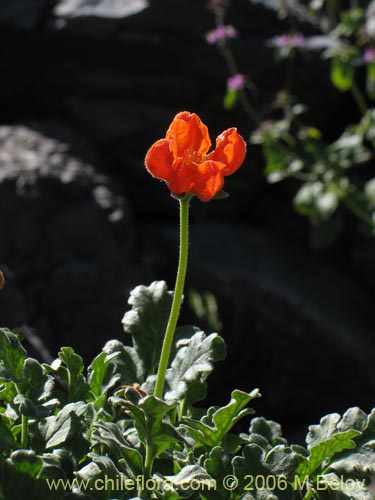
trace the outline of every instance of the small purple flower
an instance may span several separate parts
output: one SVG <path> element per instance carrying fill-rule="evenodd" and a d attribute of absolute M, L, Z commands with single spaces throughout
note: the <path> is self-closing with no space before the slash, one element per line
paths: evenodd
<path fill-rule="evenodd" d="M 235 74 L 235 75 L 227 79 L 227 89 L 233 91 L 238 91 L 243 89 L 246 81 L 245 75 L 241 74 Z"/>
<path fill-rule="evenodd" d="M 303 47 L 305 43 L 305 39 L 303 34 L 299 32 L 297 32 L 296 34 L 295 32 L 293 39 L 293 43 L 295 47 Z"/>
<path fill-rule="evenodd" d="M 290 42 L 290 35 L 286 34 L 284 34 L 279 36 L 274 39 L 275 46 L 281 49 L 282 48 L 289 46 Z"/>
<path fill-rule="evenodd" d="M 298 48 L 303 47 L 305 43 L 305 39 L 303 34 L 299 32 L 292 34 L 283 34 L 279 36 L 274 38 L 274 42 L 276 46 L 277 47 L 281 49 L 286 48 Z"/>
<path fill-rule="evenodd" d="M 225 26 L 226 25 L 218 25 L 216 29 L 209 32 L 206 36 L 206 41 L 211 45 L 213 45 L 223 40 L 234 38 L 238 36 L 238 32 L 237 31 L 233 26 L 229 25 Z"/>
<path fill-rule="evenodd" d="M 363 59 L 366 64 L 371 63 L 375 61 L 375 50 L 371 48 L 366 48 L 365 53 L 364 51 Z"/>

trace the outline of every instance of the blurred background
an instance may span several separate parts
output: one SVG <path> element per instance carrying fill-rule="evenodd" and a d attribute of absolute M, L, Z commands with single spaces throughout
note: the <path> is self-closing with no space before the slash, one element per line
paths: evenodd
<path fill-rule="evenodd" d="M 121 325 L 130 289 L 162 278 L 173 289 L 178 249 L 178 208 L 165 185 L 150 177 L 143 165 L 144 155 L 152 143 L 163 136 L 174 115 L 182 109 L 197 113 L 209 128 L 212 141 L 224 129 L 235 125 L 248 143 L 247 159 L 235 176 L 225 179 L 230 198 L 206 203 L 192 201 L 191 255 L 182 321 L 220 332 L 228 346 L 228 356 L 211 377 L 208 404 L 227 402 L 231 390 L 259 387 L 264 397 L 255 403 L 257 413 L 281 422 L 287 434 L 295 435 L 326 413 L 358 405 L 367 411 L 375 405 L 374 337 L 375 259 L 375 182 L 374 159 L 375 115 L 375 6 L 370 2 L 330 0 L 297 1 L 267 0 L 1 0 L 0 13 L 0 267 L 7 281 L 0 295 L 0 326 L 22 327 L 31 356 L 50 361 L 62 345 L 70 345 L 89 362 L 107 340 L 116 337 L 128 343 Z"/>

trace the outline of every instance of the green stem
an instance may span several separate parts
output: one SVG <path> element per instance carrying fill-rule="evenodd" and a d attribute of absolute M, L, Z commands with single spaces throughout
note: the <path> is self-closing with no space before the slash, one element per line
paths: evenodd
<path fill-rule="evenodd" d="M 151 452 L 151 447 L 152 446 L 148 445 L 146 447 L 146 452 L 144 470 L 146 480 L 147 479 L 151 477 L 152 468 L 153 462 L 153 455 Z"/>
<path fill-rule="evenodd" d="M 314 494 L 313 490 L 309 489 L 306 493 L 304 497 L 304 500 L 311 500 L 309 499 L 313 498 Z"/>
<path fill-rule="evenodd" d="M 368 108 L 365 100 L 355 81 L 354 80 L 351 87 L 351 91 L 354 98 L 360 111 L 362 114 L 366 114 Z"/>
<path fill-rule="evenodd" d="M 155 397 L 162 398 L 165 380 L 165 376 L 169 361 L 170 354 L 177 322 L 179 317 L 182 300 L 188 259 L 188 237 L 189 215 L 189 203 L 192 195 L 187 195 L 179 200 L 180 206 L 180 238 L 179 261 L 176 281 L 172 305 L 163 343 L 159 364 L 154 394 Z"/>
<path fill-rule="evenodd" d="M 250 119 L 256 124 L 260 123 L 260 119 L 250 101 L 247 97 L 245 92 L 243 91 L 245 90 L 240 90 L 239 93 L 239 99 L 241 103 L 244 110 Z"/>
<path fill-rule="evenodd" d="M 179 420 L 181 421 L 183 416 L 184 416 L 186 409 L 187 401 L 186 397 L 181 401 L 179 409 Z"/>
<path fill-rule="evenodd" d="M 21 446 L 22 450 L 27 448 L 28 434 L 28 417 L 22 414 L 21 419 Z M 21 390 L 19 388 L 16 383 L 16 389 L 18 394 L 22 394 Z"/>
<path fill-rule="evenodd" d="M 21 421 L 21 447 L 22 449 L 26 449 L 27 448 L 28 430 L 28 417 L 23 415 L 22 414 Z"/>
<path fill-rule="evenodd" d="M 294 60 L 295 56 L 294 49 L 292 49 L 292 51 L 287 59 L 286 64 L 285 85 L 288 93 L 291 94 L 292 92 L 293 81 L 294 71 Z"/>
<path fill-rule="evenodd" d="M 232 52 L 227 42 L 224 39 L 219 45 L 228 68 L 232 76 L 236 75 L 239 71 L 235 60 Z M 242 106 L 244 110 L 247 114 L 250 119 L 257 125 L 260 121 L 259 117 L 257 114 L 252 104 L 248 98 L 244 90 L 239 90 L 239 98 Z"/>
<path fill-rule="evenodd" d="M 351 212 L 368 225 L 373 226 L 374 221 L 373 221 L 372 217 L 348 196 L 347 196 L 343 198 L 343 200 L 344 204 L 348 207 Z"/>

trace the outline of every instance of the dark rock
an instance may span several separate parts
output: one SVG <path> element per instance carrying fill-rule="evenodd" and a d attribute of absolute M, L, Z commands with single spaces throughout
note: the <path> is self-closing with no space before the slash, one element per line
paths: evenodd
<path fill-rule="evenodd" d="M 70 344 L 86 355 L 95 354 L 106 339 L 121 335 L 121 319 L 126 299 L 126 274 L 130 265 L 133 243 L 133 224 L 129 206 L 124 196 L 109 178 L 98 171 L 99 161 L 89 144 L 70 129 L 60 124 L 45 122 L 18 126 L 0 127 L 0 231 L 1 237 L 0 262 L 5 262 L 19 293 L 7 283 L 0 296 L 0 323 L 11 327 L 27 324 L 36 328 L 36 333 L 46 341 L 48 347 L 54 352 L 62 345 Z M 28 307 L 20 307 L 20 302 Z"/>
<path fill-rule="evenodd" d="M 55 0 L 2 0 L 0 12 L 0 24 L 10 25 L 24 29 L 31 29 L 37 26 L 44 17 L 45 13 L 49 11 Z"/>
<path fill-rule="evenodd" d="M 228 345 L 228 357 L 223 367 L 214 374 L 213 386 L 220 387 L 220 394 L 214 393 L 214 400 L 229 392 L 236 385 L 247 391 L 255 386 L 261 388 L 263 397 L 257 407 L 285 423 L 287 428 L 318 418 L 321 414 L 339 409 L 345 400 L 344 406 L 359 405 L 370 408 L 374 373 L 372 358 L 375 345 L 374 336 L 373 305 L 359 288 L 345 276 L 317 257 L 305 254 L 264 231 L 220 224 L 198 224 L 191 227 L 191 242 L 189 262 L 188 286 L 203 291 L 208 290 L 214 293 L 218 301 L 219 315 L 224 325 L 223 335 Z M 171 248 L 177 248 L 176 230 L 163 232 L 171 244 L 162 249 L 162 255 L 171 255 Z M 223 375 L 230 372 L 230 377 Z"/>
<path fill-rule="evenodd" d="M 100 99 L 84 100 L 71 99 L 67 104 L 68 109 L 77 122 L 86 131 L 99 143 L 106 143 L 126 138 L 142 131 L 146 125 L 146 118 L 142 115 L 141 106 L 137 107 L 132 103 L 125 100 L 116 99 L 98 100 Z"/>
<path fill-rule="evenodd" d="M 1 262 L 0 265 L 0 269 L 4 272 L 5 282 L 3 289 L 1 291 L 0 300 L 1 322 L 0 327 L 6 327 L 9 325 L 21 325 L 25 323 L 30 315 L 30 310 L 23 293 L 17 286 L 15 282 L 15 277 L 7 265 Z"/>

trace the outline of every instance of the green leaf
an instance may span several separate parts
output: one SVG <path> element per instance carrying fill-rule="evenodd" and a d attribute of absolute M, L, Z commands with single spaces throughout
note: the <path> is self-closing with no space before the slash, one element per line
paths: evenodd
<path fill-rule="evenodd" d="M 36 455 L 35 451 L 29 450 L 17 450 L 11 454 L 11 456 L 3 462 L 0 459 L 0 498 L 3 500 L 17 500 L 15 499 L 30 500 L 42 499 L 51 500 L 65 500 L 65 492 L 57 491 L 49 488 L 46 479 L 44 464 L 42 458 Z"/>
<path fill-rule="evenodd" d="M 8 450 L 17 447 L 17 443 L 14 437 L 10 428 L 7 424 L 8 420 L 0 415 L 0 450 Z"/>
<path fill-rule="evenodd" d="M 363 29 L 363 27 L 366 22 L 366 14 L 364 9 L 352 6 L 349 10 L 341 11 L 340 15 L 341 19 L 340 22 L 336 28 L 336 33 L 343 36 L 350 37 L 356 34 L 360 35 L 358 32 Z"/>
<path fill-rule="evenodd" d="M 80 422 L 78 418 L 74 412 L 70 412 L 69 414 L 64 413 L 63 417 L 57 417 L 53 425 L 50 426 L 46 435 L 47 442 L 46 443 L 46 449 L 54 448 L 60 446 L 64 444 L 70 439 L 76 435 L 80 429 Z"/>
<path fill-rule="evenodd" d="M 91 427 L 94 416 L 92 405 L 81 402 L 67 404 L 57 415 L 50 416 L 38 423 L 38 428 L 41 436 L 45 443 L 45 450 L 56 448 L 66 448 L 75 456 L 79 459 L 88 451 L 89 442 L 85 437 L 86 431 Z"/>
<path fill-rule="evenodd" d="M 23 379 L 18 385 L 18 390 L 23 392 L 14 397 L 14 405 L 18 405 L 19 412 L 23 415 L 33 418 L 39 418 L 46 417 L 51 411 L 55 409 L 59 402 L 56 398 L 52 398 L 54 386 L 54 381 L 51 376 L 44 374 L 43 369 L 39 362 L 32 358 L 27 358 L 24 363 L 23 370 Z"/>
<path fill-rule="evenodd" d="M 293 490 L 290 482 L 293 478 L 301 457 L 290 448 L 283 445 L 278 445 L 267 453 L 262 448 L 255 444 L 248 444 L 243 451 L 243 456 L 234 457 L 232 462 L 234 473 L 238 481 L 238 486 L 235 491 L 235 498 L 242 498 L 244 491 L 248 491 L 249 499 L 253 500 L 269 499 L 292 500 L 298 498 L 298 492 Z"/>
<path fill-rule="evenodd" d="M 56 399 L 52 399 L 47 403 L 43 405 L 37 405 L 30 399 L 19 393 L 14 399 L 14 404 L 18 406 L 18 409 L 21 415 L 37 419 L 46 417 L 60 402 Z"/>
<path fill-rule="evenodd" d="M 343 418 L 338 414 L 331 414 L 322 418 L 319 425 L 314 425 L 309 427 L 309 432 L 306 439 L 310 453 L 309 458 L 304 460 L 300 465 L 296 473 L 302 477 L 312 474 L 336 454 L 344 450 L 356 447 L 353 439 L 361 434 L 361 430 L 356 430 L 363 428 L 365 424 L 362 413 L 356 409 L 352 409 L 345 413 Z M 354 424 L 357 428 L 353 428 Z"/>
<path fill-rule="evenodd" d="M 368 96 L 372 99 L 375 99 L 375 63 L 373 62 L 367 65 L 367 74 L 366 87 Z"/>
<path fill-rule="evenodd" d="M 143 475 L 143 459 L 139 452 L 134 448 L 132 448 L 126 440 L 118 425 L 110 422 L 102 422 L 98 421 L 95 425 L 95 429 L 92 438 L 92 443 L 94 446 L 97 444 L 105 445 L 108 451 L 109 457 L 116 463 L 121 464 L 126 471 L 128 476 L 134 478 L 139 475 Z"/>
<path fill-rule="evenodd" d="M 147 446 L 151 448 L 153 456 L 157 457 L 158 456 L 177 441 L 183 441 L 182 437 L 176 431 L 173 426 L 163 421 L 164 417 L 173 409 L 173 406 L 167 404 L 153 396 L 148 396 L 141 400 L 139 406 L 144 412 L 146 419 L 145 424 Z"/>
<path fill-rule="evenodd" d="M 106 352 L 101 352 L 93 361 L 91 365 L 88 368 L 88 382 L 90 387 L 90 391 L 95 401 L 98 398 L 107 394 L 109 390 L 120 383 L 121 378 L 119 374 L 112 374 L 114 365 L 111 364 L 111 360 L 119 355 L 119 351 L 108 355 Z"/>
<path fill-rule="evenodd" d="M 164 476 L 157 474 L 154 475 L 155 481 L 159 488 L 154 491 L 158 498 L 168 500 L 175 500 L 188 498 L 198 491 L 205 491 L 208 489 L 215 489 L 213 480 L 212 479 L 203 468 L 198 465 L 188 465 L 183 468 L 176 475 Z"/>
<path fill-rule="evenodd" d="M 328 469 L 341 477 L 357 478 L 362 481 L 366 488 L 360 488 L 366 490 L 361 494 L 367 494 L 371 492 L 368 489 L 369 485 L 368 476 L 374 477 L 375 473 L 375 410 L 367 417 L 359 408 L 354 408 L 347 411 L 342 420 L 345 416 L 346 427 L 354 428 L 361 432 L 361 435 L 355 439 L 357 446 L 355 451 L 345 451 L 331 461 Z"/>
<path fill-rule="evenodd" d="M 164 421 L 164 417 L 174 409 L 174 405 L 170 405 L 159 399 L 153 396 L 147 396 L 139 401 L 138 405 L 126 400 L 121 400 L 126 411 L 130 413 L 134 420 L 134 424 L 141 440 L 147 448 L 150 454 L 153 458 L 158 456 L 177 441 L 184 441 L 172 425 Z"/>
<path fill-rule="evenodd" d="M 227 90 L 223 100 L 223 105 L 224 109 L 229 111 L 230 110 L 234 107 L 238 99 L 238 91 L 236 90 Z"/>
<path fill-rule="evenodd" d="M 284 171 L 286 169 L 290 159 L 290 152 L 282 145 L 275 141 L 271 143 L 263 145 L 263 148 L 266 161 L 266 166 L 265 173 L 268 175 L 278 172 Z"/>
<path fill-rule="evenodd" d="M 207 336 L 202 332 L 198 332 L 187 341 L 181 341 L 177 347 L 180 347 L 174 360 L 172 361 L 171 368 L 167 370 L 166 379 L 169 389 L 165 395 L 166 402 L 178 402 L 186 396 L 191 404 L 198 400 L 195 398 L 205 394 L 207 378 L 213 370 L 213 363 L 225 358 L 225 345 L 223 339 L 216 334 L 212 334 Z M 203 392 L 198 386 L 203 386 Z"/>
<path fill-rule="evenodd" d="M 330 465 L 330 469 L 331 469 L 338 473 L 355 474 L 365 477 L 369 474 L 374 475 L 375 473 L 375 441 L 372 441 L 360 447 L 357 452 L 352 452 L 343 457 L 333 461 Z"/>
<path fill-rule="evenodd" d="M 346 478 L 342 476 L 338 476 L 334 473 L 331 473 L 320 476 L 318 481 L 314 489 L 318 491 L 319 496 L 319 500 L 374 500 L 374 494 L 366 485 L 367 480 L 361 480 L 354 476 Z"/>
<path fill-rule="evenodd" d="M 251 408 L 244 409 L 245 407 L 251 400 L 261 396 L 257 388 L 250 393 L 246 393 L 242 391 L 236 390 L 232 392 L 232 399 L 226 406 L 216 411 L 213 415 L 213 422 L 221 438 L 232 428 L 234 424 L 238 422 L 244 416 L 254 412 Z"/>
<path fill-rule="evenodd" d="M 314 127 L 309 127 L 305 130 L 306 136 L 307 138 L 315 140 L 318 140 L 322 138 L 322 134 L 320 130 Z"/>
<path fill-rule="evenodd" d="M 54 361 L 50 366 L 45 365 L 45 369 L 53 372 L 66 382 L 68 390 L 68 399 L 70 402 L 83 401 L 87 399 L 89 392 L 89 387 L 83 374 L 84 367 L 82 357 L 75 353 L 71 347 L 62 347 L 60 352 L 58 354 L 59 358 Z"/>
<path fill-rule="evenodd" d="M 233 469 L 230 455 L 221 447 L 214 447 L 210 452 L 208 458 L 204 461 L 204 466 L 208 473 L 216 482 L 216 486 L 215 490 L 204 491 L 204 497 L 208 500 L 229 500 L 231 497 L 231 491 L 227 488 L 224 487 L 223 479 L 227 476 L 233 474 Z"/>
<path fill-rule="evenodd" d="M 110 340 L 104 345 L 103 352 L 107 355 L 110 362 L 109 372 L 113 380 L 108 382 L 108 383 L 112 384 L 117 377 L 119 382 L 121 385 L 133 385 L 133 383 L 138 383 L 140 384 L 144 381 L 145 373 L 142 362 L 139 357 L 134 347 L 124 346 L 123 343 L 117 340 Z"/>
<path fill-rule="evenodd" d="M 26 356 L 26 352 L 19 340 L 16 334 L 5 328 L 0 328 L 0 380 L 5 381 L 9 381 L 11 380 L 17 383 L 22 380 L 23 374 L 23 366 Z"/>
<path fill-rule="evenodd" d="M 331 438 L 323 441 L 318 444 L 311 447 L 310 450 L 310 455 L 309 459 L 303 462 L 297 470 L 297 474 L 303 477 L 307 475 L 310 475 L 316 471 L 320 466 L 337 453 L 343 450 L 353 448 L 355 447 L 355 442 L 351 439 L 359 434 L 358 431 L 350 430 L 345 432 L 336 434 Z"/>
<path fill-rule="evenodd" d="M 136 486 L 132 492 L 130 484 L 126 482 L 129 478 L 118 470 L 115 464 L 110 458 L 92 453 L 87 454 L 93 461 L 86 465 L 76 473 L 78 484 L 82 484 L 80 488 L 76 488 L 77 492 L 79 491 L 83 494 L 89 491 L 95 500 L 107 500 L 116 498 L 120 499 L 124 498 L 124 493 L 126 493 L 125 498 L 129 498 L 132 494 L 137 494 L 137 490 Z M 128 485 L 129 489 L 124 490 L 124 485 Z"/>
<path fill-rule="evenodd" d="M 332 60 L 331 65 L 331 80 L 334 86 L 339 90 L 343 92 L 350 90 L 353 84 L 354 73 L 354 69 L 352 64 L 350 60 L 343 58 L 339 56 L 335 56 Z"/>
<path fill-rule="evenodd" d="M 346 411 L 337 425 L 337 429 L 342 432 L 353 429 L 361 433 L 366 430 L 369 425 L 371 426 L 371 416 L 367 417 L 366 413 L 361 410 L 360 408 L 356 407 L 352 407 Z"/>
<path fill-rule="evenodd" d="M 4 382 L 0 384 L 0 399 L 1 403 L 5 406 L 13 401 L 14 397 L 16 396 L 17 392 L 14 382 L 10 380 L 11 381 Z"/>
<path fill-rule="evenodd" d="M 43 464 L 42 459 L 37 456 L 34 451 L 30 450 L 18 450 L 11 453 L 10 460 L 15 469 L 19 472 L 24 473 L 32 477 L 37 477 L 41 471 Z"/>
<path fill-rule="evenodd" d="M 226 406 L 216 410 L 213 408 L 209 409 L 207 415 L 200 421 L 189 418 L 184 418 L 182 426 L 187 429 L 192 438 L 198 443 L 202 445 L 211 447 L 219 445 L 223 438 L 238 421 L 246 415 L 254 412 L 249 408 L 245 408 L 250 401 L 255 398 L 261 396 L 257 388 L 250 393 L 246 393 L 242 391 L 236 390 L 232 392 L 232 399 Z"/>
<path fill-rule="evenodd" d="M 27 383 L 26 387 L 22 386 L 26 395 L 35 403 L 42 403 L 51 398 L 55 384 L 53 378 L 43 372 L 43 368 L 39 362 L 32 358 L 27 358 L 24 363 L 23 370 L 23 378 Z"/>
<path fill-rule="evenodd" d="M 155 374 L 160 354 L 164 336 L 172 303 L 173 293 L 168 291 L 165 281 L 154 281 L 149 287 L 141 285 L 132 290 L 128 303 L 133 307 L 130 311 L 126 312 L 122 321 L 125 332 L 132 336 L 135 349 L 142 362 L 147 374 Z"/>
<path fill-rule="evenodd" d="M 360 432 L 364 430 L 367 424 L 366 414 L 358 408 L 355 407 L 348 410 L 342 417 L 337 413 L 328 414 L 321 419 L 319 424 L 309 426 L 309 430 L 306 439 L 309 448 L 329 439 L 339 432 L 344 432 L 350 430 L 354 430 Z"/>
<path fill-rule="evenodd" d="M 258 417 L 252 419 L 249 430 L 249 434 L 248 438 L 254 442 L 254 436 L 262 437 L 265 441 L 267 448 L 268 449 L 279 444 L 287 444 L 285 439 L 282 436 L 282 430 L 280 424 L 277 423 L 271 420 L 267 420 L 262 417 Z M 261 440 L 260 442 L 265 443 Z"/>

